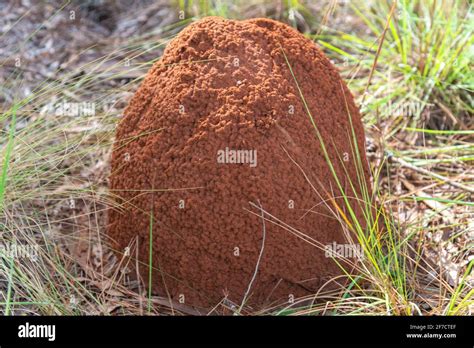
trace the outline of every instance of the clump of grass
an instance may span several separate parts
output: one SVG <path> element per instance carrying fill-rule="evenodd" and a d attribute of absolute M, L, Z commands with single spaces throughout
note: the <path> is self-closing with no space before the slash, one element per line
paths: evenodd
<path fill-rule="evenodd" d="M 304 32 L 309 32 L 319 20 L 315 14 L 319 11 L 311 11 L 309 7 L 314 5 L 310 1 L 292 0 L 288 0 L 280 1 L 277 5 L 275 2 L 267 0 L 257 0 L 252 2 L 241 0 L 234 1 L 216 0 L 177 0 L 177 7 L 182 11 L 181 16 L 188 18 L 188 17 L 201 18 L 207 16 L 218 16 L 230 19 L 240 19 L 260 17 L 265 17 L 275 19 L 286 23 Z"/>
<path fill-rule="evenodd" d="M 112 195 L 107 193 L 106 186 L 108 158 L 113 142 L 114 129 L 122 109 L 127 103 L 126 97 L 156 59 L 148 60 L 140 58 L 147 53 L 158 50 L 166 43 L 145 35 L 128 41 L 99 58 L 77 66 L 66 73 L 58 74 L 56 79 L 40 80 L 26 98 L 1 103 L 0 120 L 2 136 L 0 140 L 0 157 L 2 165 L 0 180 L 0 246 L 5 247 L 17 246 L 28 247 L 37 252 L 35 259 L 28 257 L 21 258 L 0 254 L 0 312 L 6 315 L 31 313 L 48 315 L 97 314 L 109 314 L 114 311 L 124 313 L 143 313 L 142 296 L 124 286 L 126 274 L 118 272 L 130 261 L 111 269 L 107 266 L 108 260 L 107 241 L 103 233 L 105 210 L 114 207 Z M 59 112 L 57 106 L 63 102 L 78 103 L 86 102 L 95 105 L 95 111 L 90 114 L 69 115 Z M 14 92 L 21 81 L 15 72 L 3 85 Z M 88 258 L 82 261 L 74 249 L 83 242 L 87 246 L 84 251 Z M 154 301 L 149 311 L 156 313 Z M 94 251 L 98 260 L 94 269 Z M 128 80 L 127 84 L 116 84 L 123 80 Z"/>
<path fill-rule="evenodd" d="M 362 107 L 363 112 L 371 115 L 373 121 L 376 109 L 382 118 L 397 116 L 412 116 L 412 126 L 422 126 L 430 121 L 421 119 L 422 113 L 432 106 L 443 110 L 451 120 L 442 124 L 431 122 L 431 127 L 442 129 L 462 121 L 472 112 L 474 83 L 472 69 L 474 37 L 473 33 L 474 27 L 472 5 L 469 1 L 445 0 L 399 0 L 384 37 L 374 74 Z M 383 35 L 386 21 L 390 11 L 391 3 L 387 1 L 359 1 L 350 3 L 353 13 L 363 24 L 365 34 L 346 33 L 328 29 L 324 35 L 316 37 L 321 45 L 334 53 L 337 58 L 353 65 L 350 74 L 350 88 L 361 96 L 365 90 L 368 76 L 377 55 L 377 49 Z"/>
<path fill-rule="evenodd" d="M 326 150 L 328 145 L 323 138 L 310 110 L 285 52 L 281 50 L 295 83 L 301 99 L 315 132 L 316 141 L 320 143 L 325 159 L 342 198 L 342 202 L 335 199 L 334 194 L 326 191 L 324 187 L 320 188 L 332 205 L 328 207 L 340 222 L 346 235 L 348 242 L 362 247 L 364 257 L 355 261 L 342 257 L 344 263 L 333 258 L 348 279 L 348 283 L 342 282 L 341 292 L 331 294 L 333 300 L 321 305 L 304 306 L 293 310 L 286 308 L 277 312 L 277 314 L 363 314 L 407 315 L 437 314 L 450 315 L 468 314 L 474 302 L 474 289 L 468 285 L 467 278 L 474 264 L 472 259 L 466 267 L 464 274 L 455 286 L 450 285 L 443 277 L 439 269 L 424 260 L 420 245 L 415 237 L 423 233 L 423 226 L 417 223 L 402 227 L 396 220 L 390 206 L 386 207 L 378 182 L 384 163 L 372 174 L 375 185 L 371 194 L 364 174 L 361 156 L 352 122 L 352 116 L 347 108 L 350 129 L 349 141 L 352 147 L 352 153 L 357 171 L 357 178 L 350 178 L 344 160 L 331 158 Z M 345 190 L 335 169 L 338 161 L 341 165 L 349 182 L 350 188 Z M 436 281 L 430 280 L 430 275 L 440 273 L 439 277 Z M 363 213 L 357 216 L 356 209 Z M 310 182 L 313 189 L 318 186 Z M 298 299 L 302 303 L 309 299 Z"/>

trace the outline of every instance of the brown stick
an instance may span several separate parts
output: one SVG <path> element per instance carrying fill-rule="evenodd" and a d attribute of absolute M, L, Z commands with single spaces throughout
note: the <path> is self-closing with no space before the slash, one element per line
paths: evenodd
<path fill-rule="evenodd" d="M 398 158 L 394 156 L 389 156 L 392 161 L 396 162 L 405 167 L 431 177 L 435 178 L 444 182 L 452 186 L 469 192 L 474 193 L 474 188 L 454 181 L 448 178 L 438 174 L 432 172 L 423 168 L 417 167 L 407 162 L 400 158 Z"/>
<path fill-rule="evenodd" d="M 376 55 L 369 76 L 365 90 L 362 98 L 361 105 L 363 105 L 365 100 L 370 83 L 377 63 L 381 50 L 389 24 L 397 3 L 397 0 L 395 0 L 393 3 L 388 16 L 387 21 L 385 25 L 384 30 L 382 34 L 380 43 L 377 49 Z"/>

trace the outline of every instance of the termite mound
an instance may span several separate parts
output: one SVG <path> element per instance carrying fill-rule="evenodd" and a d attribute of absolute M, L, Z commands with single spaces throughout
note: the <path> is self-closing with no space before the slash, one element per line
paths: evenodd
<path fill-rule="evenodd" d="M 177 302 L 208 309 L 222 302 L 257 309 L 314 294 L 328 281 L 343 273 L 327 252 L 326 246 L 347 243 L 337 207 L 348 214 L 341 193 L 341 187 L 349 197 L 360 196 L 363 185 L 370 191 L 369 172 L 365 157 L 364 132 L 359 113 L 350 92 L 335 68 L 315 44 L 287 25 L 268 19 L 237 21 L 208 17 L 189 26 L 169 43 L 160 61 L 154 64 L 128 106 L 117 130 L 112 159 L 110 187 L 115 203 L 108 216 L 108 233 L 119 254 L 128 246 L 137 247 L 141 275 L 148 285 L 150 259 L 153 292 Z M 358 219 L 365 221 L 357 199 L 349 199 Z M 333 172 L 328 164 L 328 157 L 332 164 Z"/>

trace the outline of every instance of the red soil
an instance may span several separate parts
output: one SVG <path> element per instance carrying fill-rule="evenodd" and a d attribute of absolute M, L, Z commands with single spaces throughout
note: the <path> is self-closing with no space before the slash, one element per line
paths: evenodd
<path fill-rule="evenodd" d="M 210 17 L 188 26 L 168 45 L 161 60 L 153 66 L 130 103 L 119 126 L 113 155 L 110 187 L 122 209 L 110 210 L 108 232 L 120 251 L 137 240 L 141 275 L 148 280 L 150 214 L 153 213 L 153 292 L 195 306 L 209 308 L 225 298 L 239 307 L 245 296 L 246 304 L 258 309 L 273 303 L 287 303 L 288 299 L 314 294 L 327 280 L 341 273 L 335 262 L 320 249 L 299 237 L 297 231 L 312 239 L 314 244 L 347 243 L 341 225 L 322 201 L 330 194 L 338 197 L 339 191 L 324 157 L 321 146 L 282 51 L 284 50 L 346 193 L 351 194 L 349 179 L 360 193 L 351 144 L 350 116 L 354 128 L 366 178 L 370 177 L 366 163 L 363 127 L 351 94 L 334 67 L 314 43 L 286 25 L 267 19 L 236 21 Z M 219 163 L 218 153 L 228 150 L 256 150 L 256 164 Z M 260 207 L 265 210 L 265 238 Z M 343 208 L 344 202 L 339 198 L 335 201 Z M 363 219 L 360 210 L 356 208 L 358 218 Z"/>

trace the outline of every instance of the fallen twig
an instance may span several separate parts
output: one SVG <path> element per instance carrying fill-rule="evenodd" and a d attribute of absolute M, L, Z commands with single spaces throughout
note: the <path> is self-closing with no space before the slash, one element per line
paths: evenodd
<path fill-rule="evenodd" d="M 432 172 L 423 168 L 418 167 L 411 164 L 400 158 L 398 158 L 390 154 L 389 156 L 389 160 L 396 162 L 405 167 L 415 171 L 442 181 L 452 186 L 469 192 L 474 193 L 474 188 L 454 181 L 448 178 L 438 174 Z"/>

